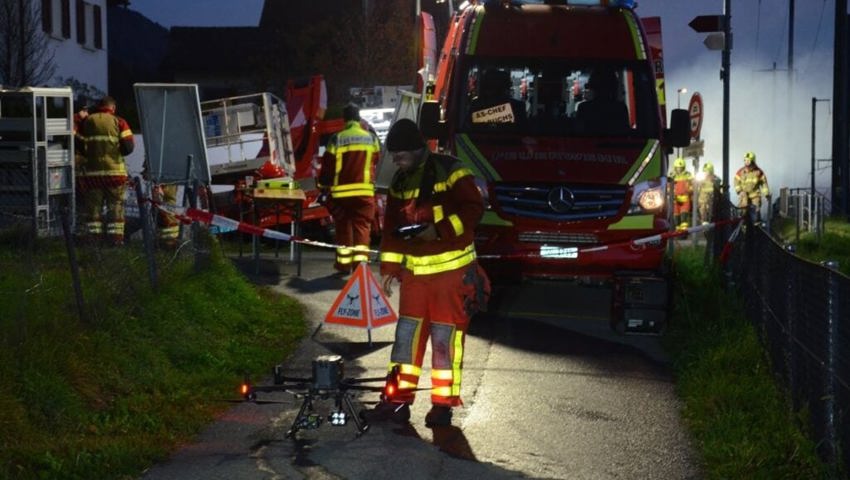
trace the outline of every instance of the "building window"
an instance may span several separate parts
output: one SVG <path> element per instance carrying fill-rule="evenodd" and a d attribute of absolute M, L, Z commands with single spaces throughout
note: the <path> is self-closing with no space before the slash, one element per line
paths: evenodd
<path fill-rule="evenodd" d="M 71 30 L 70 7 L 70 0 L 61 0 L 61 13 L 62 37 L 66 39 L 71 38 Z"/>
<path fill-rule="evenodd" d="M 87 48 L 92 50 L 103 48 L 102 14 L 102 9 L 99 5 L 94 5 L 83 0 L 76 0 L 76 16 L 77 42 Z"/>
<path fill-rule="evenodd" d="M 42 0 L 41 4 L 42 12 L 42 29 L 53 37 L 67 39 L 71 38 L 71 17 L 70 0 Z"/>
<path fill-rule="evenodd" d="M 42 0 L 41 3 L 42 27 L 44 32 L 51 34 L 53 30 L 52 13 L 52 6 L 53 0 Z"/>
<path fill-rule="evenodd" d="M 94 23 L 93 21 L 94 29 L 94 44 L 95 48 L 99 49 L 103 49 L 103 42 L 102 13 L 102 9 L 99 5 L 94 5 L 93 8 Z"/>
<path fill-rule="evenodd" d="M 77 42 L 82 45 L 86 45 L 86 29 L 85 2 L 82 0 L 76 0 L 76 6 L 75 10 L 76 20 L 77 38 Z"/>

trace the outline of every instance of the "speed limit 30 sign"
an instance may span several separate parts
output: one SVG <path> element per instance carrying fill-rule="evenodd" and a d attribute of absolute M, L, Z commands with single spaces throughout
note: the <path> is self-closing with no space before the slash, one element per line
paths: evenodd
<path fill-rule="evenodd" d="M 689 110 L 690 124 L 690 136 L 692 140 L 699 140 L 701 128 L 703 120 L 703 104 L 702 99 L 699 93 L 695 92 L 690 99 L 688 110 Z"/>

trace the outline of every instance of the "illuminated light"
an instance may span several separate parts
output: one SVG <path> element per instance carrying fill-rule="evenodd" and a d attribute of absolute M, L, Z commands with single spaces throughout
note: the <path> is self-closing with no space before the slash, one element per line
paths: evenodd
<path fill-rule="evenodd" d="M 700 182 L 704 181 L 707 175 L 705 171 L 700 171 L 696 173 L 695 177 L 696 181 Z"/>
<path fill-rule="evenodd" d="M 249 387 L 248 385 L 243 383 L 241 386 L 240 390 L 242 395 L 247 395 L 249 391 Z"/>
<path fill-rule="evenodd" d="M 660 209 L 664 204 L 664 195 L 660 188 L 652 188 L 640 193 L 639 202 L 640 207 L 647 211 L 652 211 Z"/>
<path fill-rule="evenodd" d="M 391 384 L 390 384 L 386 386 L 386 393 L 388 397 L 390 397 L 394 396 L 396 390 L 395 385 Z"/>

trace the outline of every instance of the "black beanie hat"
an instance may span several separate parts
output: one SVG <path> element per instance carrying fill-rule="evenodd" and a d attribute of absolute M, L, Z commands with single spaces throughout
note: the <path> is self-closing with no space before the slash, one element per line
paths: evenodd
<path fill-rule="evenodd" d="M 417 150 L 425 147 L 425 142 L 416 124 L 411 119 L 401 119 L 392 125 L 386 137 L 386 146 L 388 151 L 392 152 Z"/>

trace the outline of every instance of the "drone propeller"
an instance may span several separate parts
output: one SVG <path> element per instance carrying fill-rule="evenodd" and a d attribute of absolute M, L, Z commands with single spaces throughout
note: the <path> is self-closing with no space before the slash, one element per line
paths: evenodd
<path fill-rule="evenodd" d="M 238 404 L 251 403 L 260 405 L 271 404 L 290 404 L 290 402 L 279 401 L 269 400 L 247 400 L 243 399 L 239 400 L 235 399 L 219 399 L 215 401 Z"/>

